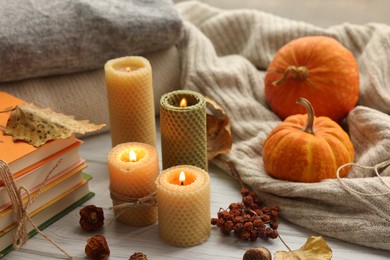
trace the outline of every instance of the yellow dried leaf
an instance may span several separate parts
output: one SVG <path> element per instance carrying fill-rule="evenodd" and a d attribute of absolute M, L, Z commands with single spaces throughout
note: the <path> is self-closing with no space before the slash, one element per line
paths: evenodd
<path fill-rule="evenodd" d="M 233 143 L 233 139 L 231 135 L 230 125 L 230 121 L 223 108 L 219 105 L 213 100 L 207 97 L 205 97 L 207 108 L 207 143 L 208 159 L 211 160 L 217 156 L 221 154 L 226 154 L 230 152 Z"/>
<path fill-rule="evenodd" d="M 325 241 L 322 236 L 310 236 L 305 243 L 300 249 L 289 252 L 279 251 L 275 253 L 274 260 L 288 260 L 309 259 L 317 259 L 326 260 L 332 258 L 332 251 Z"/>
<path fill-rule="evenodd" d="M 97 131 L 106 125 L 97 125 L 93 124 L 86 120 L 79 121 L 75 120 L 73 116 L 69 116 L 57 113 L 49 109 L 41 109 L 32 104 L 24 104 L 18 106 L 12 111 L 7 123 L 4 133 L 13 136 L 13 141 L 21 140 L 25 141 L 36 147 L 38 147 L 50 140 L 57 139 L 64 139 L 70 137 L 73 133 L 83 134 L 90 132 Z"/>

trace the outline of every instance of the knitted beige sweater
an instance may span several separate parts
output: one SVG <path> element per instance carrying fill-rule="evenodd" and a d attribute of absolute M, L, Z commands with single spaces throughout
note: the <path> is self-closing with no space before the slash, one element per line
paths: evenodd
<path fill-rule="evenodd" d="M 224 11 L 194 2 L 188 2 L 176 6 L 185 22 L 185 35 L 179 46 L 182 66 L 182 87 L 198 91 L 212 98 L 222 105 L 230 117 L 234 142 L 233 149 L 229 155 L 216 159 L 215 162 L 228 173 L 225 160 L 229 159 L 234 162 L 244 182 L 251 186 L 269 205 L 279 205 L 281 209 L 281 216 L 289 221 L 307 228 L 318 233 L 362 245 L 390 250 L 390 204 L 389 196 L 363 196 L 349 191 L 341 185 L 337 178 L 311 184 L 276 180 L 267 175 L 264 169 L 262 157 L 263 142 L 271 130 L 282 121 L 269 109 L 264 98 L 263 81 L 265 70 L 272 60 L 278 49 L 294 38 L 310 35 L 326 35 L 334 37 L 353 52 L 359 63 L 361 74 L 361 88 L 359 104 L 348 116 L 349 133 L 355 147 L 356 155 L 355 160 L 358 164 L 371 166 L 390 158 L 390 117 L 385 113 L 390 113 L 390 52 L 390 27 L 378 24 L 359 26 L 345 24 L 324 29 L 300 22 L 292 21 L 257 11 L 247 10 Z M 390 192 L 388 188 L 374 175 L 374 171 L 353 167 L 345 181 L 350 187 L 360 192 L 377 193 Z M 383 171 L 382 176 L 390 176 L 390 169 Z M 390 177 L 383 178 L 390 186 Z"/>

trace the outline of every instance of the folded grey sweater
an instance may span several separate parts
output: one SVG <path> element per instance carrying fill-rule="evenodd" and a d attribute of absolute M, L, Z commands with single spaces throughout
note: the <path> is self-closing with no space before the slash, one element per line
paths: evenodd
<path fill-rule="evenodd" d="M 2 0 L 0 4 L 0 82 L 4 82 L 36 77 L 84 71 L 103 67 L 104 63 L 109 59 L 129 55 L 134 55 L 169 48 L 180 38 L 182 23 L 171 0 L 150 0 L 146 1 L 130 0 L 96 0 L 92 1 L 84 0 Z"/>

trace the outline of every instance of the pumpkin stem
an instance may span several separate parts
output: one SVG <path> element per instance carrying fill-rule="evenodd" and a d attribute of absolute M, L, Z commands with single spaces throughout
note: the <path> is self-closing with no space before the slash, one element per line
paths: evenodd
<path fill-rule="evenodd" d="M 281 78 L 280 78 L 272 83 L 275 87 L 276 86 L 282 85 L 287 78 L 288 75 L 290 71 L 294 74 L 292 74 L 294 80 L 298 80 L 300 81 L 304 80 L 308 78 L 308 68 L 305 66 L 295 66 L 291 65 L 286 68 Z"/>
<path fill-rule="evenodd" d="M 303 128 L 302 130 L 305 132 L 312 134 L 315 134 L 314 125 L 314 119 L 315 113 L 314 115 L 314 110 L 310 102 L 306 99 L 301 97 L 302 98 L 298 98 L 296 102 L 299 104 L 303 105 L 306 109 L 307 113 L 307 120 L 306 124 Z"/>

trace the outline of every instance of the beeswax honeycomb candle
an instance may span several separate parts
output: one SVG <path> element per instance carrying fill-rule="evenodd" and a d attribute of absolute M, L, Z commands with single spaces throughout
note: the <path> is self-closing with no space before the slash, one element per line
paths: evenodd
<path fill-rule="evenodd" d="M 160 100 L 160 121 L 161 135 L 162 157 L 163 170 L 176 165 L 194 165 L 207 171 L 208 167 L 207 150 L 206 106 L 206 102 L 203 96 L 199 93 L 187 90 L 178 90 L 163 95 Z"/>
<path fill-rule="evenodd" d="M 173 246 L 182 247 L 188 247 L 197 245 L 203 243 L 208 239 L 211 230 L 210 217 L 210 179 L 208 173 L 202 169 L 194 166 L 186 165 L 179 165 L 164 170 L 156 181 L 157 185 L 157 192 L 159 231 L 161 238 Z M 184 180 L 179 177 L 184 175 Z"/>
<path fill-rule="evenodd" d="M 148 144 L 132 142 L 117 145 L 111 151 L 108 156 L 108 165 L 110 177 L 110 185 L 111 195 L 113 202 L 115 215 L 120 222 L 131 225 L 142 226 L 153 224 L 157 221 L 157 205 L 152 203 L 152 199 L 148 199 L 144 200 L 145 204 L 140 204 L 136 207 L 118 207 L 118 205 L 125 205 L 127 202 L 135 204 L 138 199 L 148 196 L 156 191 L 156 179 L 159 174 L 159 169 L 158 156 L 156 148 Z"/>
<path fill-rule="evenodd" d="M 110 60 L 105 65 L 105 76 L 108 101 L 111 132 L 112 146 L 122 143 L 129 142 L 137 142 L 146 143 L 156 147 L 156 128 L 155 121 L 154 98 L 152 82 L 152 69 L 148 60 L 142 57 L 134 56 L 129 56 Z"/>

